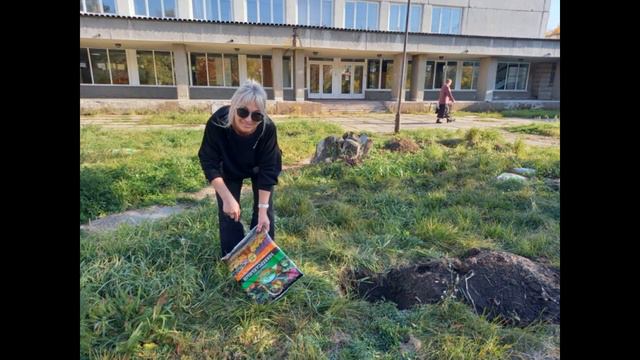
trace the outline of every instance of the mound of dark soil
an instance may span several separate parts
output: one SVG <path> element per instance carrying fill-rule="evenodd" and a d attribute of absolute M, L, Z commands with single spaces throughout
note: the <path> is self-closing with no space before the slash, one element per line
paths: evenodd
<path fill-rule="evenodd" d="M 369 301 L 387 300 L 395 302 L 400 309 L 405 309 L 420 303 L 436 303 L 449 296 L 460 299 L 474 308 L 478 314 L 486 314 L 489 319 L 500 319 L 510 325 L 525 326 L 537 320 L 541 320 L 556 323 L 560 323 L 560 302 L 559 271 L 549 266 L 537 263 L 520 256 L 504 252 L 473 249 L 462 259 L 441 259 L 392 270 L 379 274 L 375 274 L 361 270 L 349 271 L 345 273 L 343 286 L 351 288 L 360 296 Z"/>
<path fill-rule="evenodd" d="M 385 149 L 393 151 L 414 153 L 420 150 L 420 146 L 411 138 L 403 138 L 399 139 L 395 139 L 387 141 L 384 146 Z"/>

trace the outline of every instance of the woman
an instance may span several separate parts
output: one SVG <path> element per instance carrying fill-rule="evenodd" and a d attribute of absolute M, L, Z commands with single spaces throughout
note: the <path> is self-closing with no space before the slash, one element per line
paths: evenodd
<path fill-rule="evenodd" d="M 275 124 L 266 114 L 266 93 L 260 84 L 252 80 L 247 80 L 233 95 L 230 106 L 220 107 L 207 122 L 202 143 L 198 155 L 206 178 L 215 189 L 218 207 L 219 226 L 222 256 L 230 252 L 244 237 L 244 229 L 239 221 L 241 217 L 240 198 L 242 183 L 245 178 L 251 178 L 253 194 L 253 211 L 251 227 L 257 226 L 257 232 L 266 231 L 275 240 L 273 208 L 273 188 L 277 183 L 281 168 L 281 153 L 277 141 L 277 132 Z"/>
<path fill-rule="evenodd" d="M 442 117 L 447 119 L 447 123 L 455 121 L 450 115 L 451 109 L 452 104 L 456 102 L 451 92 L 450 87 L 452 83 L 452 79 L 447 79 L 440 90 L 438 103 L 439 103 L 437 114 L 437 119 L 436 123 L 442 123 L 441 121 Z"/>

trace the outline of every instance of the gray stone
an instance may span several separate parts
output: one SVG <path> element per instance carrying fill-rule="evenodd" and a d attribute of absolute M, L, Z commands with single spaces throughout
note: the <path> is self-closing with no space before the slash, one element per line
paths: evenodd
<path fill-rule="evenodd" d="M 514 168 L 513 171 L 517 174 L 523 175 L 526 176 L 534 176 L 536 172 L 536 170 L 531 168 Z"/>
<path fill-rule="evenodd" d="M 520 175 L 509 173 L 503 173 L 498 176 L 497 175 L 497 179 L 503 181 L 508 180 L 525 181 L 528 179 L 525 177 Z"/>
<path fill-rule="evenodd" d="M 372 146 L 372 140 L 365 135 L 356 136 L 353 132 L 346 132 L 340 139 L 335 136 L 328 136 L 316 145 L 316 153 L 309 163 L 332 162 L 341 159 L 352 165 L 360 161 L 368 152 Z"/>

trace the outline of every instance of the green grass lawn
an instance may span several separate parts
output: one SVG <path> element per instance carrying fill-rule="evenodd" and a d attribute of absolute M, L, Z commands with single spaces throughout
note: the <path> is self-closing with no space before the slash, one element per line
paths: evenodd
<path fill-rule="evenodd" d="M 174 205 L 181 192 L 191 192 L 199 190 L 207 185 L 198 160 L 197 153 L 202 140 L 203 130 L 169 129 L 141 131 L 137 130 L 108 130 L 97 127 L 81 127 L 80 166 L 80 199 L 81 205 L 80 222 L 84 223 L 97 217 L 129 209 L 155 204 Z M 284 122 L 278 125 L 279 143 L 283 153 L 283 165 L 296 164 L 313 155 L 317 142 L 330 134 L 341 133 L 340 128 L 335 125 L 301 120 Z"/>
<path fill-rule="evenodd" d="M 187 125 L 197 125 L 201 124 L 204 125 L 211 116 L 211 112 L 207 111 L 199 111 L 194 110 L 190 111 L 175 112 L 177 111 L 152 114 L 144 117 L 140 122 L 140 124 L 147 124 L 156 125 L 163 124 L 178 125 L 182 124 Z"/>
<path fill-rule="evenodd" d="M 506 117 L 523 118 L 547 118 L 551 119 L 556 118 L 560 119 L 560 110 L 542 109 L 522 109 L 508 110 L 485 112 L 455 111 L 455 104 L 453 115 L 458 117 L 471 116 L 476 116 L 482 118 L 494 118 L 498 119 Z"/>
<path fill-rule="evenodd" d="M 510 132 L 548 136 L 556 138 L 560 138 L 560 126 L 559 122 L 553 122 L 549 123 L 543 122 L 545 123 L 536 123 L 528 125 L 522 125 L 518 126 L 506 127 L 504 129 Z"/>
<path fill-rule="evenodd" d="M 470 308 L 456 300 L 399 311 L 392 302 L 372 304 L 340 292 L 341 274 L 346 268 L 365 268 L 378 271 L 446 255 L 455 256 L 472 247 L 502 249 L 534 259 L 543 258 L 559 266 L 560 194 L 546 186 L 541 177 L 560 177 L 559 148 L 532 148 L 521 143 L 507 144 L 497 131 L 473 130 L 450 132 L 441 129 L 404 132 L 398 136 L 413 138 L 423 148 L 414 154 L 391 153 L 382 147 L 391 137 L 372 134 L 375 145 L 365 163 L 352 167 L 341 163 L 312 165 L 284 172 L 275 191 L 276 240 L 306 274 L 280 301 L 269 305 L 253 304 L 230 276 L 220 259 L 216 205 L 205 201 L 193 209 L 154 224 L 124 226 L 112 232 L 98 234 L 80 233 L 81 358 L 114 359 L 136 358 L 215 359 L 489 359 L 533 358 L 535 354 L 557 354 L 559 350 L 559 325 L 536 324 L 523 329 L 502 326 L 474 313 Z M 129 199 L 117 206 L 168 199 L 176 192 L 204 186 L 196 155 L 202 133 L 185 130 L 133 132 L 82 128 L 81 173 L 87 204 L 103 204 L 95 199 Z M 328 134 L 341 135 L 339 128 L 324 123 L 295 121 L 278 124 L 279 138 L 288 164 L 313 155 L 316 142 Z M 539 177 L 526 183 L 497 182 L 494 177 L 512 167 L 536 167 Z M 250 208 L 250 196 L 241 198 L 242 207 Z"/>

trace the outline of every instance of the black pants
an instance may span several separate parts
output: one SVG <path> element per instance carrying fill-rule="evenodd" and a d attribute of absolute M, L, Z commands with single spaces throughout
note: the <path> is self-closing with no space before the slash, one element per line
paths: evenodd
<path fill-rule="evenodd" d="M 437 116 L 438 119 L 445 118 L 449 119 L 450 117 L 450 105 L 448 104 L 439 104 Z"/>
<path fill-rule="evenodd" d="M 223 212 L 223 202 L 220 196 L 216 193 L 218 208 L 219 230 L 220 234 L 221 252 L 223 257 L 232 250 L 245 236 L 243 225 L 239 222 L 235 221 Z M 257 186 L 257 178 L 252 178 L 253 202 L 253 211 L 251 223 L 249 230 L 256 226 L 258 221 L 258 210 L 257 206 L 259 201 L 259 190 Z M 240 202 L 240 196 L 242 185 L 242 180 L 235 180 L 223 179 L 225 184 L 236 201 Z M 269 236 L 275 240 L 275 225 L 273 211 L 273 187 L 269 201 L 269 207 L 267 213 L 270 222 Z"/>

